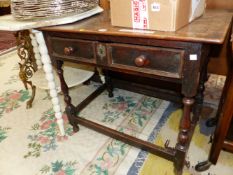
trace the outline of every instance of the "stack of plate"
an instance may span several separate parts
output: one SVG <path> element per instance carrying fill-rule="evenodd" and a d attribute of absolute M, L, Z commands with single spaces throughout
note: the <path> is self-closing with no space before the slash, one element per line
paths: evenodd
<path fill-rule="evenodd" d="M 98 0 L 11 0 L 11 12 L 13 16 L 17 19 L 22 20 L 36 19 L 47 18 L 61 17 L 82 13 L 89 10 L 90 10 L 94 8 L 98 5 Z"/>
<path fill-rule="evenodd" d="M 67 86 L 70 88 L 81 84 L 90 79 L 94 74 L 94 68 L 90 67 L 91 66 L 79 65 L 75 65 L 75 67 L 72 67 L 68 65 L 65 65 L 69 63 L 65 63 L 64 67 L 63 65 L 64 74 L 63 74 L 66 81 Z M 30 80 L 31 80 L 34 85 L 38 88 L 48 90 L 48 82 L 45 77 L 45 73 L 43 69 L 38 69 L 40 70 L 37 70 Z M 59 92 L 61 91 L 60 87 L 60 83 L 59 78 L 54 69 L 53 73 L 57 91 Z"/>

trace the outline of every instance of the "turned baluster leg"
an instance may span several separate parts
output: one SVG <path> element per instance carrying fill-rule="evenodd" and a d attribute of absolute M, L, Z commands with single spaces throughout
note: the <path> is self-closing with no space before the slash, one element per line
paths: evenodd
<path fill-rule="evenodd" d="M 113 86 L 111 78 L 109 75 L 108 71 L 106 70 L 104 70 L 105 82 L 107 86 L 108 95 L 109 97 L 113 97 L 114 96 L 113 93 Z"/>
<path fill-rule="evenodd" d="M 44 69 L 46 76 L 47 81 L 48 79 L 48 86 L 50 91 L 50 95 L 52 99 L 53 109 L 55 113 L 55 118 L 56 116 L 58 126 L 60 131 L 61 136 L 65 135 L 64 126 L 61 109 L 58 96 L 53 73 L 53 69 L 51 63 L 50 56 L 49 58 L 48 52 L 44 38 L 42 32 L 36 30 L 32 30 L 32 33 L 35 34 L 35 37 L 39 47 L 38 48 L 41 57 L 41 61 L 43 65 L 43 69 Z"/>
<path fill-rule="evenodd" d="M 175 163 L 174 161 L 176 172 L 178 174 L 182 174 L 183 167 L 185 164 L 185 158 L 187 150 L 189 139 L 189 132 L 191 125 L 191 110 L 192 106 L 194 103 L 194 99 L 185 97 L 183 100 L 184 107 L 183 108 L 183 113 L 180 125 L 178 138 L 178 142 L 176 146 L 176 150 Z"/>
<path fill-rule="evenodd" d="M 38 44 L 34 35 L 31 30 L 30 33 L 31 43 L 33 47 L 34 56 L 36 61 L 37 69 L 41 69 L 42 67 L 41 57 L 39 52 L 38 45 Z"/>
<path fill-rule="evenodd" d="M 198 88 L 196 97 L 195 98 L 195 103 L 193 108 L 193 112 L 192 123 L 196 123 L 199 119 L 199 117 L 201 113 L 203 103 L 204 99 L 204 92 L 205 88 L 204 83 L 206 82 L 203 77 L 200 81 Z"/>
<path fill-rule="evenodd" d="M 199 119 L 199 117 L 201 113 L 202 108 L 204 99 L 205 83 L 208 79 L 208 68 L 207 70 L 208 66 L 209 58 L 208 56 L 206 57 L 205 58 L 205 59 L 203 63 L 202 70 L 200 75 L 200 79 L 198 87 L 196 96 L 195 97 L 195 104 L 193 108 L 193 115 L 194 113 L 192 120 L 193 123 L 197 122 Z"/>
<path fill-rule="evenodd" d="M 56 61 L 56 65 L 57 71 L 60 81 L 61 85 L 61 89 L 63 93 L 64 97 L 64 100 L 66 104 L 66 109 L 65 109 L 70 123 L 73 127 L 73 131 L 76 132 L 78 132 L 79 128 L 77 124 L 77 121 L 76 123 L 74 119 L 76 116 L 76 110 L 74 106 L 75 105 L 72 105 L 71 101 L 71 97 L 69 95 L 69 90 L 64 78 L 63 73 L 62 64 L 63 66 L 63 61 L 57 60 Z"/>

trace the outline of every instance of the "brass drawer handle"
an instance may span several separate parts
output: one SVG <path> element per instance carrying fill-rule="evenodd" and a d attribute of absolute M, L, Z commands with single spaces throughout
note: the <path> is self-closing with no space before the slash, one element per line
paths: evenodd
<path fill-rule="evenodd" d="M 146 65 L 150 62 L 149 61 L 144 55 L 141 55 L 137 57 L 137 59 L 136 57 L 134 61 L 136 66 L 141 67 Z"/>
<path fill-rule="evenodd" d="M 73 47 L 69 46 L 70 47 L 65 47 L 64 50 L 64 54 L 67 55 L 71 55 L 74 51 Z"/>

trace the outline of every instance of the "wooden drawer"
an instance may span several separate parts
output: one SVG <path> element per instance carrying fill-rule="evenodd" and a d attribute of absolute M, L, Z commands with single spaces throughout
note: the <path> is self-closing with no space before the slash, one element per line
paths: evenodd
<path fill-rule="evenodd" d="M 52 49 L 52 56 L 64 58 L 69 59 L 74 59 L 83 62 L 88 62 L 95 63 L 94 50 L 94 42 L 84 40 L 74 39 L 59 38 L 57 37 L 51 37 L 50 40 L 51 45 Z"/>
<path fill-rule="evenodd" d="M 130 70 L 140 72 L 157 75 L 168 77 L 177 78 L 181 78 L 183 64 L 184 50 L 174 49 L 170 49 L 157 47 L 141 46 L 136 45 L 118 44 L 108 44 L 108 48 L 110 57 L 110 61 L 111 67 L 121 68 Z"/>

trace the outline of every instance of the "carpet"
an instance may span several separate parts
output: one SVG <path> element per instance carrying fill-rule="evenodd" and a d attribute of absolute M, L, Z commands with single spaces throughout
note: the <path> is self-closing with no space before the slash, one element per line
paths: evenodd
<path fill-rule="evenodd" d="M 116 140 L 110 138 L 87 128 L 80 126 L 80 131 L 74 134 L 71 127 L 68 123 L 67 117 L 65 113 L 63 114 L 66 136 L 60 136 L 58 130 L 51 103 L 47 92 L 37 88 L 35 100 L 31 109 L 26 110 L 26 102 L 30 97 L 31 92 L 24 89 L 23 85 L 18 78 L 18 63 L 19 59 L 15 51 L 0 56 L 0 77 L 1 81 L 0 96 L 0 175 L 107 175 L 173 175 L 173 164 L 166 160 Z M 167 101 L 119 89 L 114 89 L 114 98 L 108 98 L 107 92 L 104 92 L 91 103 L 88 108 L 84 109 L 80 114 L 81 116 L 128 134 L 159 145 L 163 145 L 168 138 L 170 141 L 170 146 L 174 146 L 176 142 L 178 126 L 179 120 L 182 112 L 178 105 Z M 221 89 L 224 82 L 224 77 L 212 75 L 206 85 L 207 89 L 205 93 L 205 107 L 202 114 L 202 118 L 196 128 L 187 157 L 191 164 L 190 168 L 184 167 L 184 175 L 231 175 L 233 171 L 233 155 L 229 153 L 222 151 L 217 165 L 202 173 L 195 172 L 194 167 L 198 161 L 202 161 L 207 159 L 210 147 L 209 140 L 210 135 L 215 130 L 212 128 L 205 128 L 204 123 L 207 117 L 212 117 L 215 115 Z M 89 94 L 95 90 L 99 85 L 93 82 L 89 85 L 85 85 L 77 86 L 71 89 L 70 93 L 73 98 L 73 104 L 77 104 Z M 61 105 L 64 112 L 63 96 L 59 95 Z"/>

